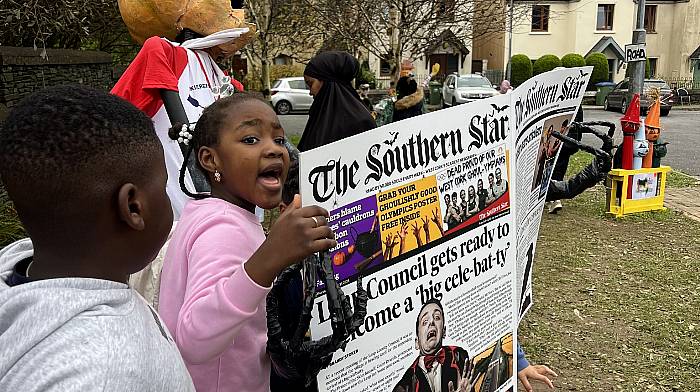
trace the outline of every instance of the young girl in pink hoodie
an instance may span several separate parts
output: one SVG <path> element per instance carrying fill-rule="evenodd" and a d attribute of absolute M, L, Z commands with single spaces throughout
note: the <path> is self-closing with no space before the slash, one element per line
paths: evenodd
<path fill-rule="evenodd" d="M 301 208 L 299 195 L 274 224 L 267 239 L 254 213 L 255 205 L 269 210 L 279 205 L 289 163 L 289 156 L 284 144 L 284 132 L 274 111 L 263 101 L 246 94 L 236 94 L 217 101 L 205 110 L 193 130 L 186 126 L 171 129 L 171 137 L 188 145 L 187 162 L 192 151 L 196 154 L 198 166 L 207 176 L 211 185 L 211 195 L 192 194 L 181 184 L 182 189 L 194 199 L 186 205 L 166 253 L 160 290 L 160 314 L 172 333 L 199 392 L 230 391 L 269 391 L 270 361 L 266 353 L 267 336 L 265 299 L 274 279 L 282 269 L 303 259 L 312 253 L 328 249 L 337 245 L 327 223 L 328 211 L 314 206 Z"/>

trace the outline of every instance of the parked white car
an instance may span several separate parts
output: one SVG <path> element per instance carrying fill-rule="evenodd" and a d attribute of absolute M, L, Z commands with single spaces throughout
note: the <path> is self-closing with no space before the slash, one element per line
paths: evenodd
<path fill-rule="evenodd" d="M 443 85 L 441 99 L 443 108 L 469 102 L 474 100 L 488 98 L 499 94 L 487 78 L 478 74 L 470 74 L 462 75 L 452 74 L 447 77 Z"/>
<path fill-rule="evenodd" d="M 305 82 L 303 77 L 280 78 L 274 82 L 270 91 L 270 99 L 273 107 L 278 115 L 284 115 L 292 112 L 305 111 L 309 110 L 313 102 L 313 98 L 309 93 L 309 89 Z"/>

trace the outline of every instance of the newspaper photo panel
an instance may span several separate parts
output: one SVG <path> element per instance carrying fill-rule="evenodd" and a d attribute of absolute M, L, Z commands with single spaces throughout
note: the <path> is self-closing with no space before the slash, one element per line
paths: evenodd
<path fill-rule="evenodd" d="M 556 70 L 541 74 L 525 82 L 511 94 L 513 110 L 512 120 L 514 156 L 510 162 L 512 171 L 516 180 L 512 195 L 516 218 L 517 266 L 517 299 L 519 303 L 519 318 L 523 317 L 533 304 L 532 277 L 537 239 L 548 188 L 561 146 L 560 140 L 552 136 L 555 131 L 565 135 L 581 104 L 584 92 L 592 71 L 592 67 L 581 67 Z"/>
<path fill-rule="evenodd" d="M 344 350 L 335 353 L 332 363 L 318 375 L 319 391 L 432 391 L 437 384 L 442 391 L 505 391 L 514 387 L 515 282 L 515 230 L 511 204 L 511 122 L 510 97 L 503 95 L 395 123 L 301 154 L 300 163 L 300 184 L 303 204 L 319 205 L 329 210 L 338 245 L 331 251 L 336 277 L 346 294 L 355 292 L 354 282 L 361 273 L 369 298 L 365 322 L 349 339 Z M 325 336 L 331 333 L 328 305 L 325 296 L 321 295 L 315 301 L 311 331 L 313 336 Z"/>

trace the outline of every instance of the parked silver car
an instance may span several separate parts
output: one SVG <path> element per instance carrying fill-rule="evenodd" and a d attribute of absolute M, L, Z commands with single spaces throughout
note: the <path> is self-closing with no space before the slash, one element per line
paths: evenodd
<path fill-rule="evenodd" d="M 309 93 L 309 89 L 305 82 L 303 77 L 290 77 L 278 79 L 274 82 L 270 91 L 270 99 L 273 107 L 278 114 L 283 115 L 288 114 L 294 111 L 308 111 L 313 103 L 313 98 Z"/>
<path fill-rule="evenodd" d="M 462 75 L 452 74 L 447 77 L 443 85 L 441 99 L 443 107 L 453 106 L 479 99 L 489 98 L 498 94 L 494 87 L 488 79 L 481 75 L 477 74 L 472 74 Z"/>
<path fill-rule="evenodd" d="M 640 107 L 643 113 L 648 109 L 652 102 L 647 96 L 653 87 L 659 89 L 661 100 L 661 115 L 664 116 L 668 115 L 672 107 L 673 101 L 673 97 L 671 89 L 665 81 L 658 79 L 645 79 L 644 84 L 644 93 L 640 97 Z M 606 97 L 604 101 L 604 109 L 607 110 L 619 109 L 622 113 L 626 113 L 628 102 L 629 80 L 625 79 L 617 84 L 614 88 Z"/>

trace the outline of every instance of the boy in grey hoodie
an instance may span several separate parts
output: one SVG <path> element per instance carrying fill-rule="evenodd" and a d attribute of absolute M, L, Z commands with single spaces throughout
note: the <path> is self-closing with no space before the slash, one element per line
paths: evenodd
<path fill-rule="evenodd" d="M 129 275 L 141 269 L 155 256 L 165 240 L 172 223 L 171 207 L 165 191 L 166 173 L 162 149 L 150 119 L 126 101 L 99 91 L 79 86 L 66 86 L 40 91 L 27 98 L 12 111 L 0 131 L 0 175 L 21 219 L 31 238 L 19 241 L 0 251 L 0 391 L 194 391 L 190 377 L 173 341 L 160 318 L 126 282 Z"/>

